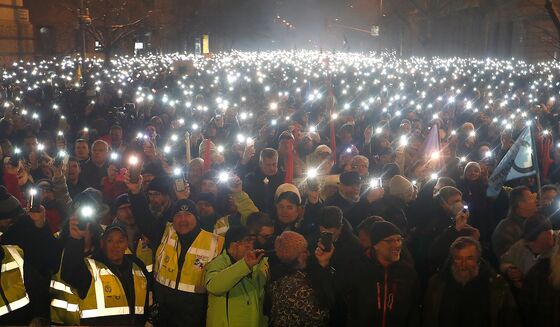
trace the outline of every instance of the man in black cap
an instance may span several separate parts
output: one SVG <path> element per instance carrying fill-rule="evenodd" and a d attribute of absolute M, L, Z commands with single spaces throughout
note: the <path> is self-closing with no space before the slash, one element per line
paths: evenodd
<path fill-rule="evenodd" d="M 134 215 L 141 232 L 148 236 L 151 242 L 157 249 L 154 262 L 155 296 L 160 305 L 160 325 L 165 326 L 203 326 L 205 320 L 207 296 L 203 278 L 203 273 L 205 265 L 221 253 L 224 241 L 223 237 L 201 230 L 198 219 L 198 214 L 195 203 L 187 199 L 179 199 L 172 207 L 169 220 L 157 219 L 149 213 L 148 205 L 141 191 L 142 179 L 141 175 L 137 183 L 131 183 L 128 173 L 125 177 L 125 182 L 128 188 Z M 147 213 L 137 215 L 135 211 Z"/>
<path fill-rule="evenodd" d="M 371 259 L 357 263 L 352 271 L 353 275 L 347 282 L 348 293 L 347 298 L 349 300 L 347 326 L 418 326 L 420 321 L 420 285 L 417 275 L 412 266 L 404 262 L 401 258 L 401 252 L 403 244 L 402 232 L 392 223 L 380 220 L 372 225 L 370 235 L 372 247 Z"/>
<path fill-rule="evenodd" d="M 63 280 L 76 289 L 79 296 L 80 323 L 84 325 L 144 325 L 148 304 L 148 294 L 151 283 L 150 276 L 143 263 L 136 256 L 124 254 L 128 247 L 128 235 L 125 226 L 118 223 L 113 223 L 106 228 L 101 239 L 101 251 L 97 252 L 90 258 L 83 259 L 84 237 L 87 232 L 79 227 L 79 219 L 73 216 L 70 220 L 70 236 L 66 241 L 65 249 L 61 267 L 61 276 Z M 102 300 L 97 297 L 103 296 Z"/>
<path fill-rule="evenodd" d="M 356 228 L 361 221 L 367 217 L 372 215 L 372 203 L 379 199 L 383 196 L 383 189 L 380 187 L 373 188 L 369 187 L 362 197 L 360 196 L 361 180 L 359 174 L 356 172 L 353 171 L 349 172 L 344 172 L 340 175 L 339 192 L 325 201 L 325 206 L 335 206 L 340 208 L 343 212 L 345 218 L 349 221 L 353 228 Z"/>
<path fill-rule="evenodd" d="M 171 217 L 169 212 L 172 206 L 172 202 L 170 194 L 171 190 L 171 184 L 168 177 L 158 176 L 149 183 L 147 187 L 147 194 L 150 213 L 157 219 L 162 219 L 167 222 Z M 137 212 L 134 201 L 131 201 L 135 218 L 136 217 L 141 214 L 145 214 L 146 213 Z"/>
<path fill-rule="evenodd" d="M 197 198 L 196 203 L 197 208 L 199 215 L 201 228 L 209 232 L 213 232 L 215 224 L 220 217 L 216 209 L 215 197 L 213 193 L 200 193 Z"/>

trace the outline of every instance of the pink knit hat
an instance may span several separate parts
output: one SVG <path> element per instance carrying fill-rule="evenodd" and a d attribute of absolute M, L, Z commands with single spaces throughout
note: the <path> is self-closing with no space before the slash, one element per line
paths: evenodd
<path fill-rule="evenodd" d="M 290 231 L 285 231 L 275 239 L 275 248 L 276 254 L 279 260 L 284 263 L 290 263 L 294 261 L 301 253 L 307 250 L 307 242 L 305 238 L 300 234 L 296 232 Z"/>

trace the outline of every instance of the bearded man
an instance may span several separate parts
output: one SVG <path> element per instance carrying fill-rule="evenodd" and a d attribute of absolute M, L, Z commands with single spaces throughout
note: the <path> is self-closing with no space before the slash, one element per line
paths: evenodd
<path fill-rule="evenodd" d="M 517 311 L 515 301 L 507 283 L 501 276 L 494 272 L 490 266 L 481 259 L 481 247 L 478 241 L 470 237 L 460 237 L 452 243 L 447 265 L 430 280 L 424 303 L 424 326 L 458 326 L 470 327 L 487 326 L 491 327 L 512 326 L 522 326 Z"/>

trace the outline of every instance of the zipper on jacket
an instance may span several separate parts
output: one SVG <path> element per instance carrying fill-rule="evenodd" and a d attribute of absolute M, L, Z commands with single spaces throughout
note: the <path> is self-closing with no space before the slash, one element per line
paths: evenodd
<path fill-rule="evenodd" d="M 388 273 L 387 268 L 384 268 L 385 271 L 384 276 L 384 292 L 383 307 L 382 326 L 383 327 L 387 326 L 386 325 L 386 321 L 387 301 L 387 291 Z"/>

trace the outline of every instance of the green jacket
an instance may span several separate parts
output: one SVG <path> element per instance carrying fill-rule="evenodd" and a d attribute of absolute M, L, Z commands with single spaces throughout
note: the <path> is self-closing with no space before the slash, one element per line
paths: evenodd
<path fill-rule="evenodd" d="M 269 277 L 268 262 L 265 258 L 251 271 L 243 259 L 233 264 L 230 256 L 225 251 L 205 266 L 205 282 L 208 293 L 207 326 L 212 327 L 217 326 L 262 327 L 267 326 L 267 320 L 263 313 L 264 287 Z"/>

